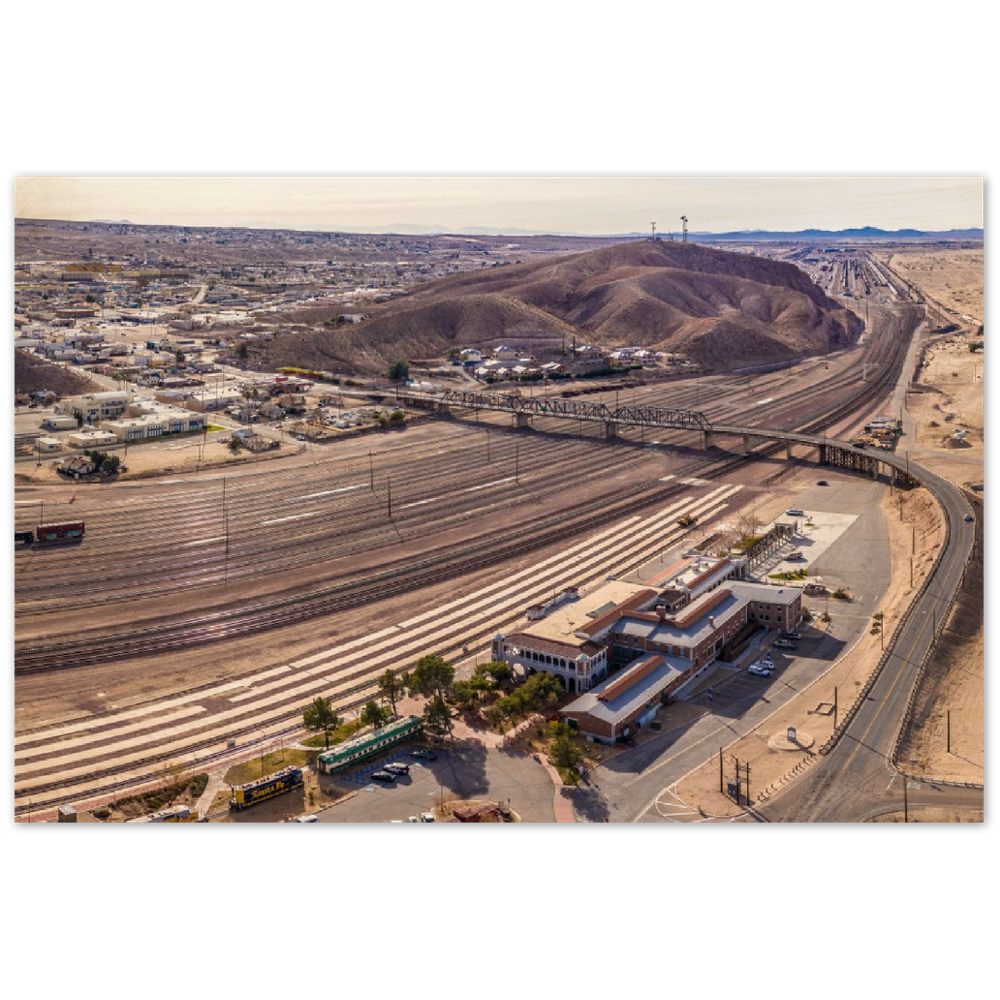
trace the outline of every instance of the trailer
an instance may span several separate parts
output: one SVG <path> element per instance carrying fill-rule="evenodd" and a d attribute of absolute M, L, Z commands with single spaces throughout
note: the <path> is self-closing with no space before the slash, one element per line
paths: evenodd
<path fill-rule="evenodd" d="M 185 805 L 172 805 L 161 810 L 124 821 L 128 823 L 149 823 L 172 822 L 199 822 L 198 814 Z"/>
<path fill-rule="evenodd" d="M 69 542 L 80 542 L 84 536 L 85 526 L 84 522 L 74 522 L 56 524 L 38 525 L 36 533 L 38 543 Z"/>

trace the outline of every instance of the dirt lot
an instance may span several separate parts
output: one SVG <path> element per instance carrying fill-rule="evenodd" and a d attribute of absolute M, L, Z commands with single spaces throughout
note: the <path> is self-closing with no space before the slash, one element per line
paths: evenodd
<path fill-rule="evenodd" d="M 911 441 L 902 443 L 918 461 L 963 487 L 982 482 L 984 451 L 984 351 L 970 351 L 969 345 L 982 339 L 973 334 L 958 334 L 941 338 L 934 337 L 923 352 L 917 383 L 922 391 L 908 393 L 906 408 L 913 426 L 907 430 Z M 961 439 L 955 437 L 955 431 L 967 431 Z"/>
<path fill-rule="evenodd" d="M 116 479 L 123 482 L 159 475 L 190 473 L 200 469 L 246 466 L 255 462 L 263 462 L 297 453 L 303 446 L 297 443 L 294 448 L 283 442 L 281 448 L 254 455 L 243 448 L 234 455 L 227 445 L 215 440 L 203 445 L 201 435 L 192 435 L 168 444 L 161 442 L 145 445 L 130 445 L 125 463 L 129 471 Z M 47 462 L 37 468 L 31 463 L 18 465 L 14 479 L 16 485 L 33 484 L 72 484 L 72 480 L 57 474 L 53 463 Z M 58 454 L 63 457 L 83 453 L 74 449 L 68 449 Z M 123 457 L 123 452 L 117 450 L 109 453 Z"/>
<path fill-rule="evenodd" d="M 978 324 L 983 323 L 984 277 L 984 252 L 982 248 L 972 249 L 915 249 L 873 254 L 876 258 L 884 261 L 900 276 L 918 287 L 930 301 L 956 313 L 959 319 Z"/>

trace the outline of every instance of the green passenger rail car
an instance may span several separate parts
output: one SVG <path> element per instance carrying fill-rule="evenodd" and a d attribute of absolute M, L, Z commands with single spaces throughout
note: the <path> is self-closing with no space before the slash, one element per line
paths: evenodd
<path fill-rule="evenodd" d="M 411 714 L 364 735 L 353 738 L 326 751 L 317 757 L 317 768 L 326 774 L 330 774 L 355 764 L 418 734 L 421 729 L 421 719 Z"/>

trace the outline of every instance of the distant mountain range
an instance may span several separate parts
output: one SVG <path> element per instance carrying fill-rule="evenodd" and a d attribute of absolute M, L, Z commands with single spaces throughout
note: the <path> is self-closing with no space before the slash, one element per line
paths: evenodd
<path fill-rule="evenodd" d="M 955 229 L 944 231 L 924 231 L 913 229 L 902 229 L 893 231 L 868 226 L 835 231 L 814 228 L 794 231 L 749 230 L 720 233 L 705 231 L 689 231 L 689 240 L 716 241 L 755 241 L 764 240 L 796 242 L 860 240 L 981 240 L 985 237 L 983 228 Z M 432 227 L 400 223 L 379 230 L 384 235 L 396 234 L 401 235 L 501 236 L 520 237 L 538 236 L 579 237 L 614 239 L 648 238 L 651 234 L 647 231 L 606 234 L 583 234 L 577 232 L 479 226 L 468 226 L 460 228 Z M 669 234 L 660 233 L 659 238 L 667 242 L 680 239 L 680 231 Z M 330 227 L 312 227 L 320 231 L 327 231 Z"/>
<path fill-rule="evenodd" d="M 956 229 L 944 231 L 922 231 L 911 229 L 888 231 L 873 227 L 864 227 L 836 231 L 809 229 L 792 232 L 782 232 L 759 230 L 715 234 L 709 233 L 688 234 L 712 240 L 757 240 L 762 239 L 795 241 L 889 239 L 917 239 L 928 240 L 951 239 L 983 239 L 984 232 L 982 228 L 964 229 Z"/>
<path fill-rule="evenodd" d="M 704 231 L 689 231 L 689 240 L 718 241 L 750 241 L 767 240 L 791 242 L 861 240 L 981 240 L 985 237 L 983 228 L 954 229 L 943 231 L 924 231 L 913 229 L 888 230 L 867 226 L 835 231 L 814 228 L 794 231 L 747 230 L 719 233 Z M 548 230 L 532 230 L 514 227 L 469 226 L 458 228 L 396 223 L 369 233 L 327 225 L 312 225 L 297 231 L 304 232 L 324 232 L 353 233 L 357 235 L 466 236 L 520 237 L 541 236 L 611 239 L 627 239 L 648 238 L 651 234 L 647 231 L 604 234 L 584 234 L 576 232 Z M 92 219 L 89 223 L 113 225 L 133 225 L 127 220 Z M 192 226 L 183 228 L 251 228 L 272 229 L 276 227 L 259 223 L 253 226 L 229 227 L 204 227 Z M 659 238 L 667 242 L 680 239 L 680 232 L 660 233 Z"/>

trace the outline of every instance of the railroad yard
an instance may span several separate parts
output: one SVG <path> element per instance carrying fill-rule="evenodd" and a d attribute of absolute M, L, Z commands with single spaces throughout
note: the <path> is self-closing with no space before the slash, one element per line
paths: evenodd
<path fill-rule="evenodd" d="M 525 609 L 568 586 L 587 591 L 726 534 L 740 519 L 769 524 L 793 507 L 852 518 L 864 511 L 865 536 L 840 528 L 812 573 L 857 595 L 843 615 L 823 601 L 806 603 L 834 619 L 810 633 L 818 644 L 834 630 L 839 640 L 822 655 L 822 673 L 849 647 L 856 658 L 824 683 L 840 687 L 845 714 L 878 661 L 878 639 L 867 633 L 871 615 L 882 609 L 886 634 L 899 623 L 948 536 L 935 503 L 922 489 L 907 493 L 907 518 L 888 478 L 816 466 L 816 450 L 751 441 L 757 452 L 746 456 L 740 438 L 719 436 L 707 451 L 697 431 L 621 423 L 612 438 L 601 423 L 534 414 L 525 428 L 503 414 L 466 405 L 396 429 L 323 443 L 295 444 L 237 464 L 212 466 L 155 444 L 132 449 L 129 474 L 107 483 L 64 484 L 19 465 L 14 529 L 70 519 L 86 523 L 86 540 L 70 547 L 21 546 L 15 552 L 16 591 L 15 810 L 19 818 L 51 818 L 60 804 L 91 808 L 162 780 L 166 773 L 213 771 L 300 737 L 303 707 L 322 694 L 349 715 L 376 694 L 376 678 L 388 668 L 403 669 L 430 652 L 446 656 L 464 677 L 487 656 L 492 634 L 523 620 Z M 586 397 L 610 410 L 666 408 L 702 414 L 707 424 L 813 435 L 848 442 L 873 415 L 888 410 L 917 361 L 910 342 L 929 343 L 924 311 L 880 263 L 867 259 L 836 274 L 831 292 L 864 297 L 867 324 L 862 347 L 764 371 L 629 382 Z M 667 765 L 687 744 L 679 735 L 643 764 L 632 803 L 610 819 L 645 817 L 654 785 L 689 818 L 698 810 L 727 818 L 746 812 L 719 792 L 708 745 L 685 750 L 684 765 Z M 927 433 L 925 396 L 902 392 L 908 454 L 953 481 L 954 451 Z M 820 743 L 836 726 L 829 714 L 812 718 L 817 672 L 800 668 L 792 684 L 761 686 Z M 981 386 L 958 342 L 956 360 L 973 390 L 970 398 L 948 395 L 949 412 L 965 414 L 980 399 L 965 482 L 981 481 Z M 963 709 L 964 740 L 980 737 L 962 781 L 982 781 L 982 700 L 953 694 Z M 787 753 L 751 753 L 735 750 L 754 762 L 769 800 L 796 767 Z M 929 345 L 920 379 L 942 381 L 943 341 Z M 603 774 L 599 768 L 577 819 L 599 818 Z M 689 704 L 708 717 L 726 702 L 704 695 L 718 677 L 703 683 Z M 747 712 L 745 741 L 770 740 L 776 722 L 758 722 Z M 555 387 L 535 384 L 524 396 L 544 399 Z M 867 547 L 874 562 L 851 571 Z M 703 771 L 686 765 L 700 754 Z M 927 750 L 927 766 L 942 764 Z"/>

